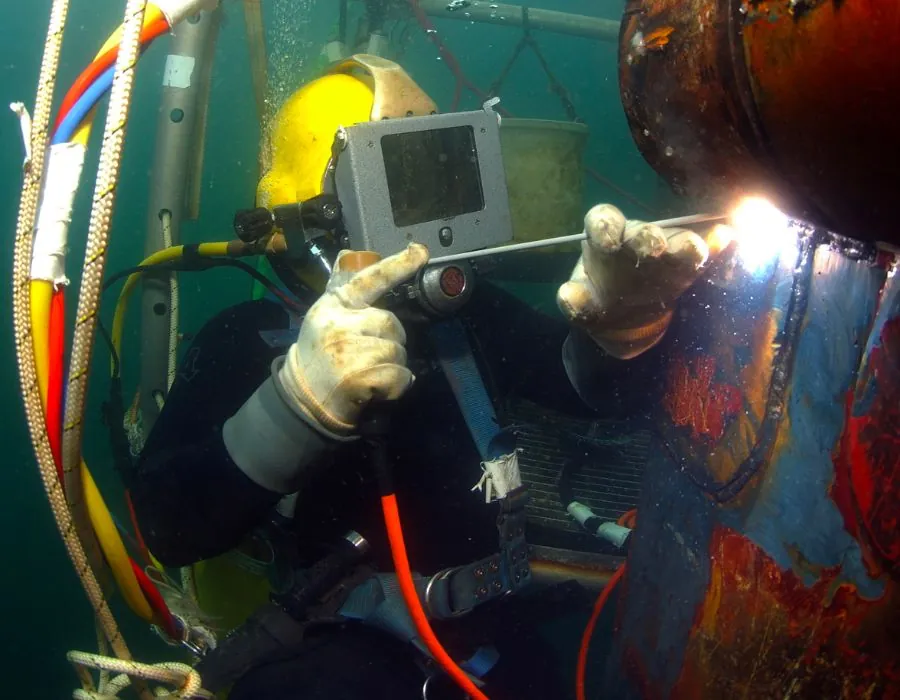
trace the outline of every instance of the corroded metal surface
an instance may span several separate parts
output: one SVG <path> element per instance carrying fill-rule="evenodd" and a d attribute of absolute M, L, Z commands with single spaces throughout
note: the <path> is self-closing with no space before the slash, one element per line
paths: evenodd
<path fill-rule="evenodd" d="M 894 126 L 900 105 L 900 53 L 896 49 L 900 24 L 900 4 L 889 0 L 793 0 L 773 3 L 756 0 L 629 0 L 620 35 L 620 89 L 632 133 L 644 157 L 678 192 L 700 198 L 726 199 L 749 189 L 763 191 L 793 213 L 868 238 L 900 240 L 893 221 L 893 194 L 900 179 L 900 131 Z"/>
<path fill-rule="evenodd" d="M 661 349 L 667 367 L 622 588 L 605 696 L 621 699 L 717 700 L 723 698 L 874 700 L 900 698 L 900 410 L 900 278 L 895 272 L 898 256 L 800 226 L 797 243 L 772 253 L 767 267 L 738 263 L 728 281 L 697 285 L 681 300 L 680 315 Z"/>

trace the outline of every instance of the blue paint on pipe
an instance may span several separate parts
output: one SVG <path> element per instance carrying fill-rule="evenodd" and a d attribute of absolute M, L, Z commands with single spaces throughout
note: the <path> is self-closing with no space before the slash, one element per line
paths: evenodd
<path fill-rule="evenodd" d="M 742 531 L 786 570 L 792 569 L 808 586 L 815 582 L 822 567 L 842 566 L 846 578 L 856 584 L 863 597 L 876 597 L 882 593 L 883 583 L 870 579 L 866 573 L 858 543 L 846 532 L 841 514 L 828 492 L 834 477 L 832 456 L 843 430 L 846 398 L 854 383 L 862 352 L 861 338 L 866 337 L 873 322 L 877 293 L 885 273 L 869 264 L 850 260 L 824 246 L 817 251 L 806 322 L 798 346 L 788 410 L 788 419 L 782 428 L 790 431 L 790 436 L 768 469 L 760 495 Z"/>

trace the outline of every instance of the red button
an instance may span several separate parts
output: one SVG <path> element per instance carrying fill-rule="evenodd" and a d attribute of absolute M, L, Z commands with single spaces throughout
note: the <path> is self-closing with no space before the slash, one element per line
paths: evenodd
<path fill-rule="evenodd" d="M 440 280 L 440 287 L 443 293 L 449 297 L 456 297 L 464 292 L 466 285 L 466 278 L 464 273 L 460 268 L 453 266 L 449 266 L 441 273 Z"/>

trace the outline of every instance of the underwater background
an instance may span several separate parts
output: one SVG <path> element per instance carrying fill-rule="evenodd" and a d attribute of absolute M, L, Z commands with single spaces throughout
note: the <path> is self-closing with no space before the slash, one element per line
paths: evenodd
<path fill-rule="evenodd" d="M 0 471 L 0 538 L 3 572 L 0 587 L 3 614 L 1 663 L 8 697 L 33 698 L 70 697 L 78 681 L 65 659 L 66 650 L 96 651 L 96 635 L 87 601 L 61 544 L 44 495 L 28 436 L 19 391 L 12 332 L 11 285 L 4 285 L 0 307 L 0 385 L 8 387 L 1 407 L 3 462 Z M 237 0 L 224 0 L 225 19 L 219 33 L 209 108 L 200 218 L 182 224 L 182 243 L 229 239 L 234 209 L 252 206 L 258 172 L 259 129 L 254 101 L 242 4 Z M 591 130 L 584 162 L 664 216 L 684 210 L 635 150 L 619 100 L 615 44 L 534 31 L 551 69 L 567 89 L 578 114 Z M 142 256 L 149 178 L 157 126 L 157 109 L 168 42 L 164 37 L 148 50 L 139 63 L 113 225 L 107 273 L 137 264 Z M 333 0 L 263 0 L 269 58 L 269 99 L 271 110 L 323 66 L 318 51 L 336 25 L 338 3 Z M 0 95 L 4 103 L 22 101 L 32 109 L 50 5 L 49 0 L 0 2 Z M 522 35 L 520 28 L 435 19 L 437 29 L 470 78 L 486 91 L 499 74 Z M 58 78 L 55 105 L 110 33 L 121 22 L 122 0 L 72 0 Z M 197 332 L 204 320 L 221 308 L 250 297 L 252 281 L 232 270 L 214 270 L 180 276 L 182 333 Z M 84 455 L 114 514 L 123 516 L 122 489 L 111 466 L 106 433 L 100 419 L 100 406 L 106 390 L 108 356 L 98 342 L 88 403 Z M 523 52 L 503 85 L 501 105 L 520 117 L 566 120 L 565 113 L 533 54 Z M 0 117 L 0 211 L 2 215 L 3 271 L 10 281 L 23 152 L 18 124 L 11 111 Z M 451 107 L 453 88 L 452 74 L 413 20 L 405 31 L 402 65 L 445 111 Z M 68 320 L 73 316 L 105 111 L 96 120 L 70 234 Z M 115 599 L 112 606 L 135 656 L 149 662 L 171 658 L 171 651 Z M 544 0 L 536 6 L 618 20 L 623 0 Z M 137 381 L 139 323 L 134 303 L 127 323 L 123 357 L 125 394 L 130 398 Z M 585 176 L 584 209 L 599 201 L 613 202 L 635 219 L 649 216 L 606 185 Z M 460 108 L 478 108 L 475 96 L 465 95 Z M 108 323 L 114 298 L 104 298 L 103 317 Z M 553 306 L 552 290 L 545 302 Z"/>

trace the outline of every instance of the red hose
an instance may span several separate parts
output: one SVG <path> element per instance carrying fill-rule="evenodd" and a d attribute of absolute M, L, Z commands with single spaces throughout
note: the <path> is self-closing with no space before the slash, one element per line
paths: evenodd
<path fill-rule="evenodd" d="M 576 671 L 576 700 L 585 700 L 585 684 L 588 653 L 592 636 L 600 615 L 612 591 L 625 572 L 627 566 L 623 564 L 612 576 L 601 592 L 595 604 L 590 618 L 582 636 Z"/>
<path fill-rule="evenodd" d="M 381 497 L 384 516 L 394 564 L 403 597 L 417 631 L 434 658 L 448 675 L 455 681 L 458 686 L 476 700 L 488 700 L 487 696 L 480 690 L 463 670 L 456 664 L 443 647 L 435 635 L 423 609 L 417 592 L 408 560 L 396 498 L 393 493 Z"/>
<path fill-rule="evenodd" d="M 60 484 L 63 484 L 63 475 L 61 451 L 62 426 L 62 403 L 64 379 L 65 305 L 63 286 L 52 293 L 49 318 L 48 349 L 49 358 L 47 408 L 45 422 L 51 449 L 53 455 Z"/>
<path fill-rule="evenodd" d="M 180 640 L 181 636 L 176 622 L 162 596 L 153 582 L 133 559 L 129 558 L 132 569 L 142 591 L 150 606 L 156 614 L 156 622 L 172 640 Z"/>
<path fill-rule="evenodd" d="M 66 94 L 60 107 L 54 127 L 54 133 L 72 107 L 93 82 L 115 62 L 118 54 L 118 44 L 98 57 L 80 74 Z M 165 18 L 161 18 L 143 27 L 140 37 L 140 42 L 143 49 L 156 38 L 168 30 L 169 26 Z"/>
<path fill-rule="evenodd" d="M 632 509 L 622 514 L 617 520 L 617 524 L 623 527 L 626 527 L 633 530 L 636 526 L 637 513 L 637 509 Z"/>
<path fill-rule="evenodd" d="M 130 494 L 130 490 L 126 489 L 124 494 L 130 520 L 134 531 L 134 535 L 142 556 L 147 564 L 153 566 L 154 564 L 148 548 L 142 536 L 136 514 Z"/>
<path fill-rule="evenodd" d="M 61 287 L 53 292 L 51 299 L 48 340 L 49 352 L 47 414 L 45 419 L 49 442 L 53 454 L 60 483 L 63 484 L 61 449 L 62 402 L 64 379 L 64 361 L 65 319 L 64 288 Z M 178 627 L 164 600 L 156 587 L 146 574 L 133 560 L 129 558 L 132 569 L 143 593 L 154 612 L 160 627 L 173 639 L 180 639 Z M 146 546 L 136 529 L 139 543 L 146 553 Z M 133 516 L 133 509 L 129 497 L 128 502 L 130 512 Z"/>

